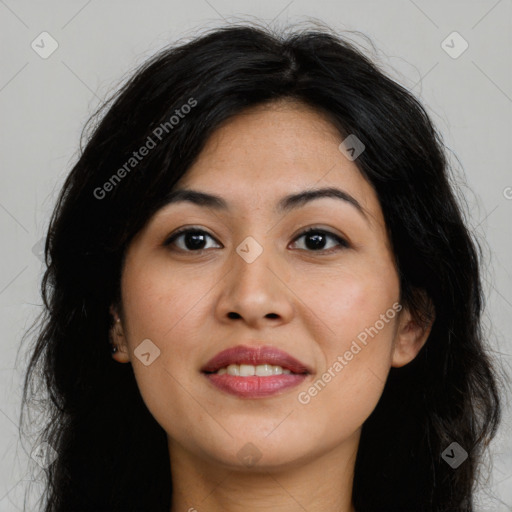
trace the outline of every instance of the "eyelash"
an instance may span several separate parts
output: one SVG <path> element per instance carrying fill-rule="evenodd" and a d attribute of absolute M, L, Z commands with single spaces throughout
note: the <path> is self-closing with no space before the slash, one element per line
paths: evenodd
<path fill-rule="evenodd" d="M 299 234 L 294 240 L 294 242 L 303 237 L 311 233 L 319 233 L 335 239 L 341 247 L 325 250 L 321 249 L 316 251 L 315 250 L 301 249 L 307 252 L 316 253 L 330 254 L 339 250 L 345 249 L 350 247 L 349 243 L 343 238 L 329 231 L 315 227 L 310 227 Z M 205 234 L 215 240 L 215 238 L 207 232 L 201 229 L 192 227 L 189 227 L 180 229 L 174 233 L 164 242 L 163 246 L 169 246 L 174 243 L 177 238 L 182 235 L 191 232 L 196 233 Z M 207 249 L 192 250 L 184 249 L 180 249 L 181 251 L 188 252 L 201 253 Z"/>

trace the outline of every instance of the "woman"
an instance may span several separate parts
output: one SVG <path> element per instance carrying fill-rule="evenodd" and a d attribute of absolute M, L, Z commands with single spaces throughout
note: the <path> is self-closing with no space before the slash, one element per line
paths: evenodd
<path fill-rule="evenodd" d="M 114 98 L 65 183 L 52 218 L 46 243 L 47 268 L 41 289 L 47 310 L 25 380 L 25 400 L 39 365 L 51 399 L 51 413 L 42 438 L 55 450 L 56 458 L 49 466 L 45 511 L 182 511 L 294 510 L 351 512 L 386 511 L 473 511 L 473 493 L 482 452 L 500 424 L 500 401 L 495 374 L 480 329 L 482 298 L 477 247 L 464 223 L 451 186 L 442 141 L 421 104 L 353 45 L 326 28 L 281 35 L 253 26 L 230 26 L 161 52 L 144 65 Z"/>

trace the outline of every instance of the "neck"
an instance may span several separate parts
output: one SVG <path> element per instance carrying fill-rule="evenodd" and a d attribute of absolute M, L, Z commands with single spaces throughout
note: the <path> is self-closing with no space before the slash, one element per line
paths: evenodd
<path fill-rule="evenodd" d="M 360 430 L 354 436 L 343 444 L 313 459 L 296 461 L 279 467 L 262 465 L 258 463 L 251 467 L 227 465 L 205 457 L 200 457 L 187 451 L 183 446 L 169 440 L 169 448 L 173 491 L 171 512 L 244 512 L 248 510 L 255 512 L 278 510 L 282 512 L 305 510 L 309 512 L 355 512 L 352 502 L 352 488 L 355 462 Z"/>

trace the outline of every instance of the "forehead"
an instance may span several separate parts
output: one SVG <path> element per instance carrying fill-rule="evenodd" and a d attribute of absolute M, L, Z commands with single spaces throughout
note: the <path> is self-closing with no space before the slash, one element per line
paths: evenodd
<path fill-rule="evenodd" d="M 235 210 L 268 208 L 276 211 L 276 205 L 284 197 L 291 194 L 320 188 L 333 187 L 343 190 L 358 201 L 364 210 L 380 224 L 382 220 L 379 202 L 373 189 L 363 176 L 354 162 L 347 159 L 339 149 L 343 137 L 325 115 L 302 103 L 294 101 L 282 101 L 251 108 L 229 119 L 213 132 L 198 158 L 176 185 L 175 189 L 193 189 L 224 197 Z"/>

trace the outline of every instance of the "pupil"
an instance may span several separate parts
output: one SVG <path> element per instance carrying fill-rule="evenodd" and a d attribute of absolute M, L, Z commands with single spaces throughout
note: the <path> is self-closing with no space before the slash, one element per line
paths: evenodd
<path fill-rule="evenodd" d="M 306 245 L 309 247 L 307 248 L 316 249 L 321 248 L 323 247 L 323 243 L 318 241 L 323 238 L 324 238 L 324 234 L 311 234 L 306 237 L 306 240 L 310 240 L 314 239 L 316 241 L 312 244 L 308 244 L 306 241 Z"/>
<path fill-rule="evenodd" d="M 202 248 L 201 244 L 204 244 L 204 236 L 202 233 L 198 232 L 190 232 L 185 235 L 185 244 L 188 249 L 200 249 Z M 186 243 L 191 241 L 190 240 L 195 240 L 195 242 L 190 243 Z M 197 237 L 201 237 L 200 241 Z"/>

